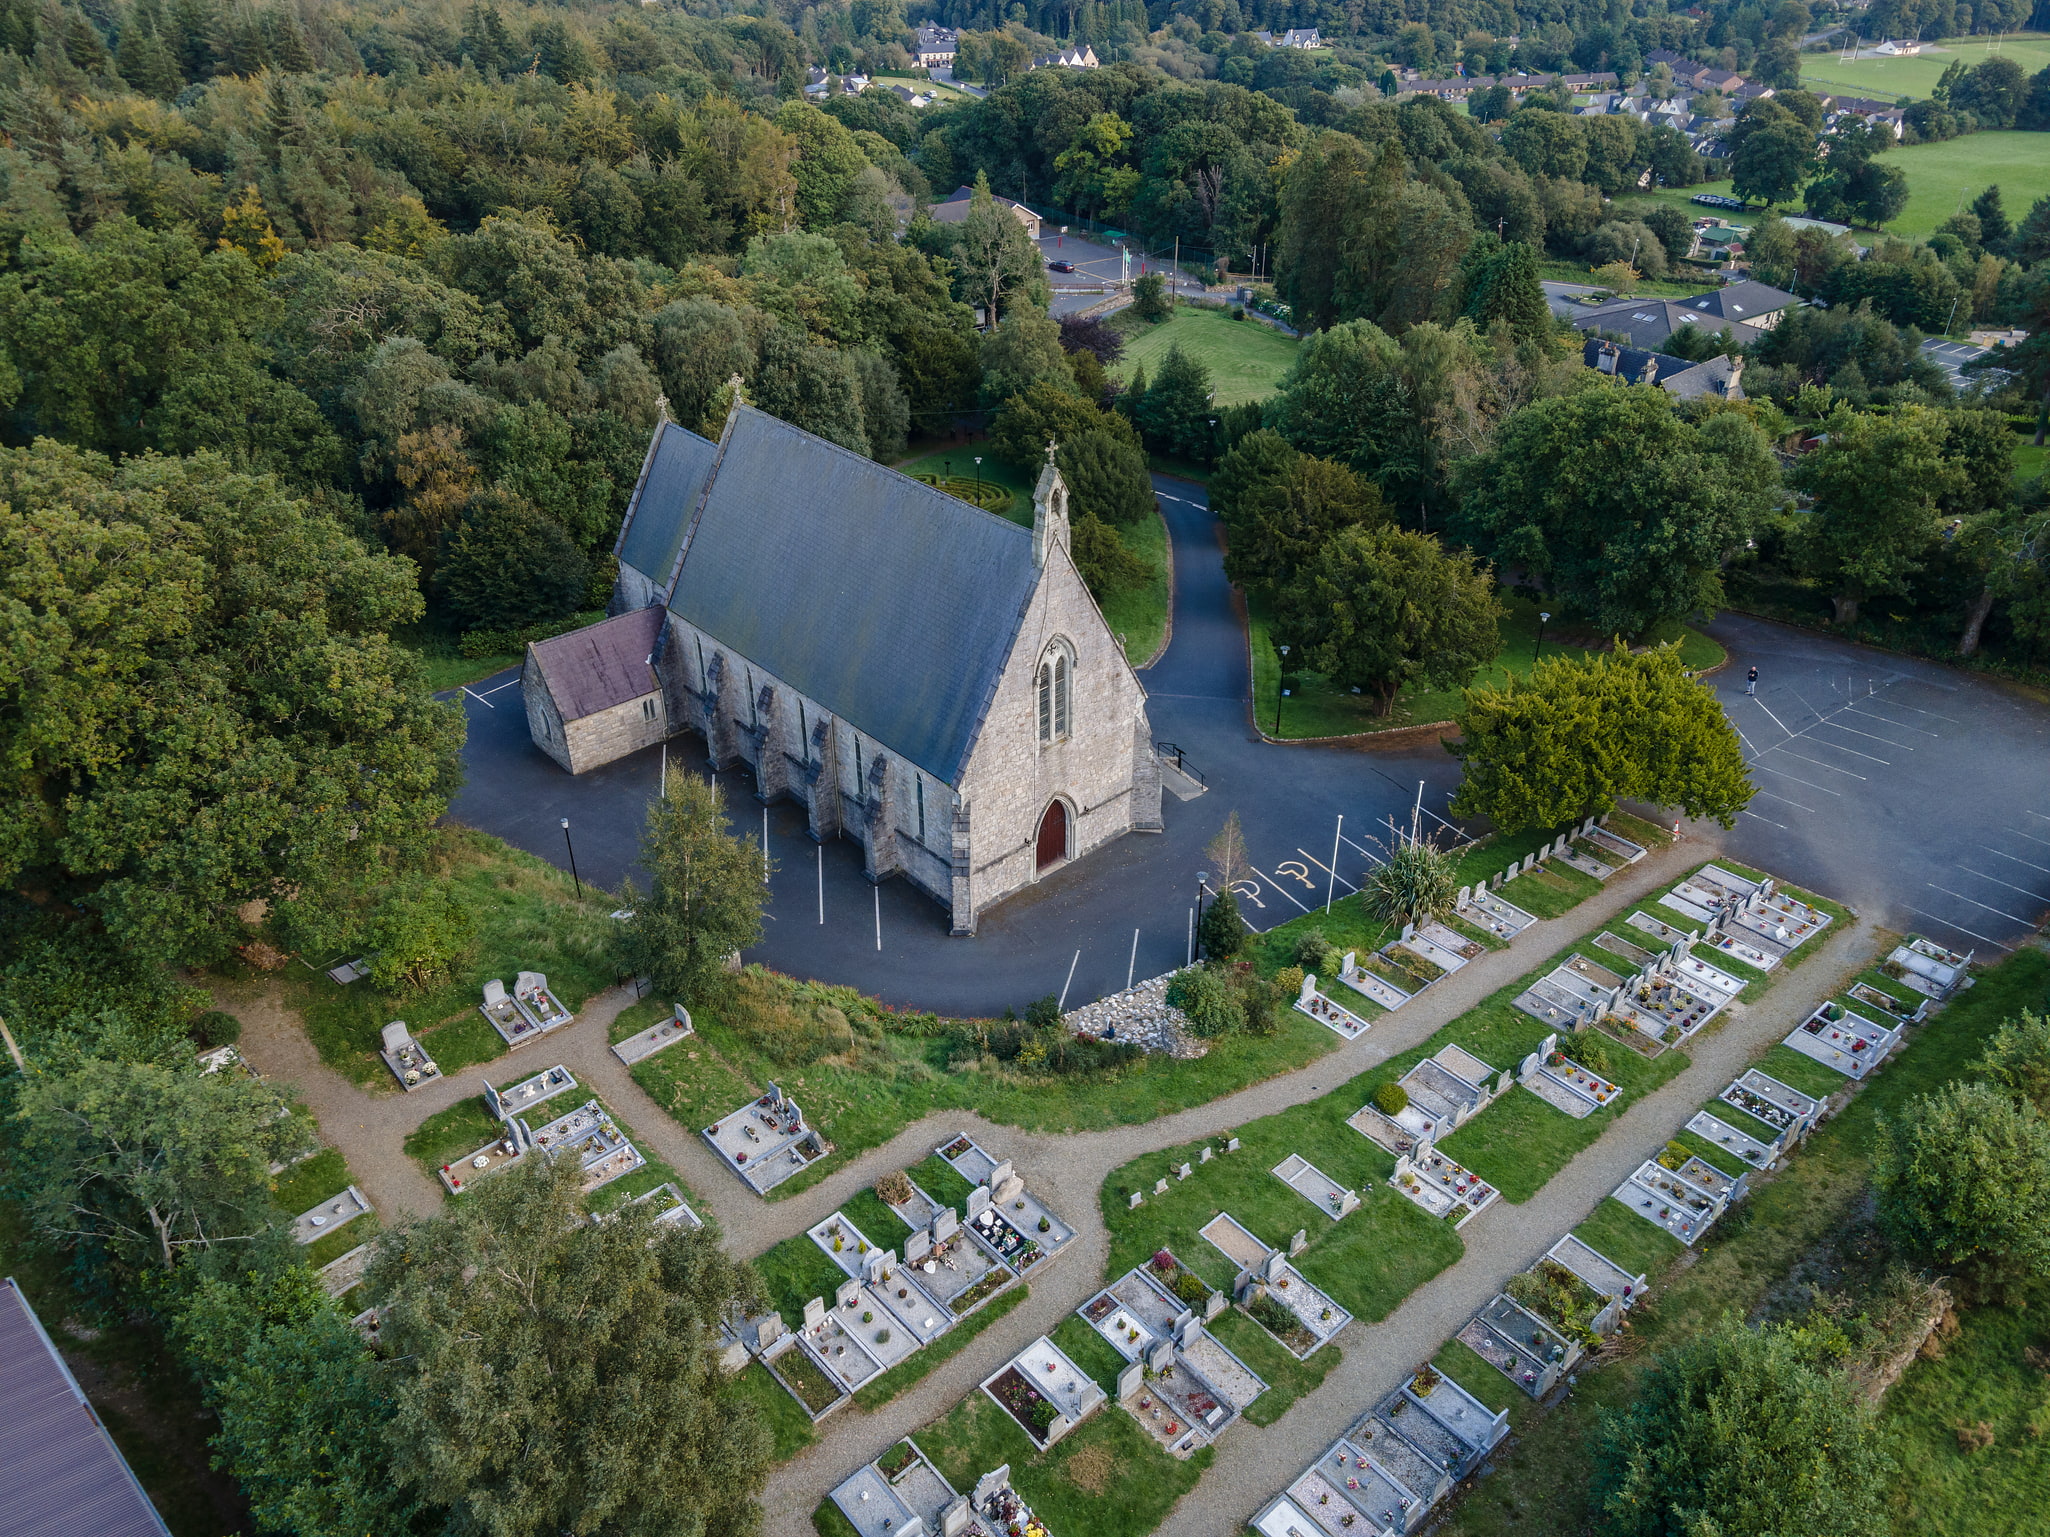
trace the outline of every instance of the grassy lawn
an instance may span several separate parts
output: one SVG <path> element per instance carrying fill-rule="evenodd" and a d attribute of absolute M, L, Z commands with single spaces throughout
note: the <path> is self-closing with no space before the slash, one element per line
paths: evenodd
<path fill-rule="evenodd" d="M 1852 94 L 1879 100 L 1928 97 L 1952 61 L 1961 59 L 1968 69 L 1989 57 L 1992 37 L 1981 35 L 1925 45 L 1925 52 L 1913 57 L 1863 57 L 1844 62 L 1837 52 L 1801 55 L 1802 87 L 1821 93 Z M 2050 64 L 2050 37 L 2022 34 L 1999 40 L 1999 53 L 2014 60 L 2031 76 Z"/>
<path fill-rule="evenodd" d="M 1108 1405 L 1050 1449 L 1039 1452 L 1013 1418 L 979 1390 L 912 1437 L 957 1491 L 971 1489 L 979 1478 L 1001 1465 L 1010 1466 L 1013 1486 L 1052 1532 L 1105 1537 L 1140 1537 L 1155 1530 L 1176 1501 L 1196 1483 L 1213 1459 L 1213 1448 L 1204 1448 L 1185 1462 L 1168 1456 L 1123 1410 Z"/>
<path fill-rule="evenodd" d="M 1967 202 L 1990 184 L 2000 185 L 2006 209 L 2025 211 L 2039 198 L 2050 194 L 2050 151 L 2041 132 L 2001 130 L 1982 132 L 1947 141 L 1902 147 L 1889 151 L 1885 159 L 1908 175 L 1909 199 L 1901 215 L 1885 227 L 1888 233 L 1912 239 L 1926 238 L 1956 210 L 1961 192 Z M 1627 216 L 1630 206 L 1648 201 L 1668 202 L 1693 216 L 1715 213 L 1738 223 L 1754 223 L 1762 208 L 1746 214 L 1704 208 L 1689 201 L 1697 193 L 1733 194 L 1729 180 L 1722 180 L 1684 188 L 1655 188 L 1614 199 L 1618 217 Z M 1799 215 L 1800 207 L 1790 204 L 1781 211 Z M 1940 57 L 1933 63 L 1939 75 L 1944 62 Z"/>
<path fill-rule="evenodd" d="M 861 1190 L 839 1208 L 849 1221 L 874 1245 L 896 1251 L 901 1257 L 904 1243 L 913 1230 L 871 1190 Z"/>
<path fill-rule="evenodd" d="M 751 1361 L 734 1380 L 735 1392 L 740 1399 L 757 1406 L 772 1435 L 772 1461 L 783 1462 L 816 1440 L 815 1430 L 803 1408 L 767 1371 L 759 1361 Z"/>
<path fill-rule="evenodd" d="M 1147 665 L 1163 647 L 1166 638 L 1171 595 L 1171 553 L 1166 526 L 1156 507 L 1153 515 L 1118 531 L 1121 538 L 1147 569 L 1147 578 L 1136 586 L 1108 594 L 1100 603 L 1107 626 L 1122 639 L 1127 658 L 1135 667 Z"/>
<path fill-rule="evenodd" d="M 1337 1036 L 1291 1010 L 1276 1036 L 1215 1042 L 1205 1058 L 1183 1062 L 1152 1054 L 1129 1066 L 1098 1073 L 1035 1078 L 1000 1066 L 948 1066 L 944 1039 L 893 1030 L 879 1008 L 877 1034 L 858 1037 L 856 1048 L 804 1064 L 778 1063 L 724 1019 L 733 1003 L 709 1001 L 693 1011 L 698 1036 L 634 1067 L 635 1080 L 684 1127 L 696 1130 L 753 1099 L 772 1078 L 804 1106 L 809 1121 L 834 1143 L 835 1151 L 776 1188 L 770 1199 L 785 1198 L 813 1185 L 863 1150 L 888 1141 L 902 1126 L 938 1109 L 973 1108 L 992 1120 L 1036 1131 L 1073 1131 L 1139 1123 L 1210 1100 L 1311 1062 L 1339 1045 Z M 852 1015 L 864 1007 L 852 990 L 771 979 L 781 994 L 811 1007 L 829 1000 Z M 627 1011 L 617 1030 L 626 1035 L 665 1015 L 667 1003 L 651 998 Z"/>
<path fill-rule="evenodd" d="M 1171 345 L 1179 344 L 1184 353 L 1208 367 L 1216 406 L 1224 407 L 1272 395 L 1291 365 L 1300 342 L 1254 320 L 1233 321 L 1227 311 L 1177 305 L 1168 320 L 1150 325 L 1126 310 L 1114 322 L 1128 337 L 1124 357 L 1111 371 L 1114 378 L 1127 381 L 1138 366 L 1143 366 L 1151 378 Z"/>
<path fill-rule="evenodd" d="M 466 1098 L 421 1122 L 405 1139 L 402 1150 L 417 1162 L 430 1179 L 438 1179 L 440 1169 L 467 1155 L 504 1134 L 503 1123 L 490 1113 L 480 1095 Z"/>
<path fill-rule="evenodd" d="M 945 478 L 983 481 L 1011 492 L 1009 507 L 996 509 L 1012 521 L 1029 528 L 1033 521 L 1033 493 L 1036 477 L 1014 468 L 996 456 L 985 441 L 950 445 L 919 453 L 897 463 L 894 468 L 907 475 L 929 473 Z"/>
<path fill-rule="evenodd" d="M 544 972 L 554 993 L 573 1011 L 618 980 L 617 925 L 606 915 L 613 904 L 605 894 L 589 887 L 581 904 L 564 872 L 483 833 L 453 827 L 439 832 L 430 869 L 436 880 L 460 894 L 476 929 L 472 946 L 447 980 L 419 994 L 382 993 L 368 977 L 343 987 L 295 960 L 266 979 L 299 1014 L 323 1062 L 362 1085 L 398 1092 L 377 1052 L 384 1024 L 404 1018 L 447 1076 L 504 1054 L 504 1043 L 480 1012 L 482 982 L 492 977 L 511 981 L 521 969 Z M 238 984 L 245 988 L 253 976 L 241 962 L 228 966 L 230 1002 Z M 363 953 L 361 940 L 345 948 L 348 957 Z M 313 956 L 308 964 L 331 965 L 333 957 Z"/>
<path fill-rule="evenodd" d="M 1246 1421 L 1258 1426 L 1273 1425 L 1302 1396 L 1315 1390 L 1344 1357 L 1337 1344 L 1328 1344 L 1305 1360 L 1299 1360 L 1246 1314 L 1232 1307 L 1207 1326 L 1211 1333 L 1270 1386 L 1246 1411 Z"/>
<path fill-rule="evenodd" d="M 752 1263 L 765 1288 L 770 1306 L 781 1314 L 787 1326 L 794 1331 L 801 1327 L 804 1304 L 815 1298 L 823 1298 L 831 1308 L 836 1290 L 848 1276 L 807 1233 L 798 1233 L 754 1257 Z"/>
<path fill-rule="evenodd" d="M 1585 1372 L 1562 1407 L 1534 1416 L 1503 1464 L 1512 1477 L 1483 1483 L 1453 1511 L 1441 1530 L 1448 1537 L 1563 1537 L 1586 1530 L 1592 1517 L 1585 1500 L 1588 1439 L 1602 1410 L 1627 1403 L 1657 1349 L 1678 1341 L 1730 1308 L 1748 1315 L 1774 1293 L 1796 1261 L 1819 1251 L 1860 1220 L 1867 1199 L 1870 1155 L 1878 1122 L 1906 1101 L 1962 1074 L 2002 1019 L 2041 1005 L 2050 982 L 2050 955 L 2028 950 L 1981 974 L 1976 985 L 1911 1034 L 1903 1049 L 1773 1176 L 1756 1181 L 1754 1193 L 1708 1233 L 1688 1264 L 1661 1272 L 1682 1246 L 1615 1202 L 1606 1200 L 1574 1232 L 1614 1261 L 1652 1274 L 1650 1298 L 1631 1315 L 1635 1349 L 1601 1371 Z M 1883 1404 L 1878 1429 L 1896 1464 L 1890 1502 L 1900 1530 L 1959 1537 L 2036 1531 L 2050 1482 L 2050 1448 L 2038 1433 L 2050 1426 L 2042 1375 L 2021 1360 L 2020 1347 L 2043 1336 L 2043 1296 L 2026 1309 L 1968 1309 L 1942 1360 L 1915 1362 Z M 1995 1427 L 1995 1446 L 1977 1454 L 1960 1450 L 1955 1426 L 1984 1419 Z"/>
<path fill-rule="evenodd" d="M 969 1345 L 978 1335 L 1022 1303 L 1029 1294 L 1029 1288 L 1021 1282 L 997 1296 L 938 1339 L 878 1376 L 855 1393 L 854 1403 L 865 1410 L 878 1409 Z"/>
<path fill-rule="evenodd" d="M 1290 671 L 1290 696 L 1282 704 L 1279 732 L 1275 715 L 1277 664 L 1267 602 L 1256 595 L 1248 595 L 1247 613 L 1251 638 L 1256 718 L 1261 731 L 1288 739 L 1350 735 L 1451 720 L 1461 706 L 1460 691 L 1413 687 L 1398 694 L 1391 716 L 1381 717 L 1377 700 L 1336 686 L 1319 673 Z M 1538 652 L 1539 607 L 1536 601 L 1504 591 L 1499 593 L 1507 610 L 1501 624 L 1502 649 L 1496 660 L 1477 674 L 1471 686 L 1500 685 L 1529 674 L 1534 653 Z M 1594 635 L 1563 630 L 1556 619 L 1545 627 L 1542 656 L 1585 656 L 1602 642 Z M 1674 626 L 1671 637 L 1681 640 L 1683 662 L 1696 669 L 1721 663 L 1726 654 L 1716 642 L 1695 630 Z"/>
<path fill-rule="evenodd" d="M 1124 1358 L 1106 1341 L 1100 1333 L 1077 1314 L 1069 1313 L 1049 1336 L 1052 1342 L 1086 1373 L 1115 1401 L 1117 1378 L 1126 1365 Z"/>
<path fill-rule="evenodd" d="M 2038 447 L 2025 440 L 2018 439 L 2014 454 L 2014 476 L 2018 483 L 2041 477 L 2050 466 L 2050 446 Z"/>
<path fill-rule="evenodd" d="M 959 1212 L 965 1210 L 966 1197 L 975 1187 L 949 1163 L 934 1153 L 906 1171 L 911 1180 L 932 1199 Z"/>
<path fill-rule="evenodd" d="M 282 1212 L 295 1217 L 309 1209 L 316 1203 L 345 1190 L 353 1181 L 343 1156 L 338 1149 L 328 1148 L 286 1169 L 273 1183 L 273 1199 Z"/>

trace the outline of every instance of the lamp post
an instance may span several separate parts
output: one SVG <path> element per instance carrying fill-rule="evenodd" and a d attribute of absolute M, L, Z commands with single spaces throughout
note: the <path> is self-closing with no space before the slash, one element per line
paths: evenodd
<path fill-rule="evenodd" d="M 1203 910 L 1203 897 L 1209 874 L 1207 870 L 1198 872 L 1198 887 L 1196 895 L 1196 924 L 1200 926 Z"/>
<path fill-rule="evenodd" d="M 578 900 L 582 901 L 581 885 L 575 864 L 573 843 L 570 836 L 570 821 L 566 817 L 561 819 L 560 825 L 565 837 L 566 846 L 568 850 L 571 870 Z"/>
<path fill-rule="evenodd" d="M 1281 700 L 1289 695 L 1285 685 L 1285 663 L 1290 647 L 1284 644 L 1277 647 L 1280 659 L 1277 671 L 1277 689 L 1276 722 L 1274 734 L 1278 739 L 1280 733 L 1282 708 Z"/>
<path fill-rule="evenodd" d="M 1541 611 L 1539 615 L 1540 621 L 1533 650 L 1533 666 L 1536 662 L 1541 647 L 1545 624 L 1549 621 L 1550 616 L 1548 612 Z"/>

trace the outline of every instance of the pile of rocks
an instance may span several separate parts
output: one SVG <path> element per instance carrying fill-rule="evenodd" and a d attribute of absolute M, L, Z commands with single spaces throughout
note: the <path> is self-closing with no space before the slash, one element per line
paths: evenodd
<path fill-rule="evenodd" d="M 1207 1053 L 1207 1045 L 1196 1036 L 1186 1015 L 1166 1003 L 1165 993 L 1173 972 L 1150 980 L 1063 1015 L 1065 1025 L 1077 1034 L 1127 1043 L 1182 1059 L 1197 1059 Z"/>

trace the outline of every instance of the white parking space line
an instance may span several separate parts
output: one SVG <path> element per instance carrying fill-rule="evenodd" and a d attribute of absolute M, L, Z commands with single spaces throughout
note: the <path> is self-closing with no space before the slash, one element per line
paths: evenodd
<path fill-rule="evenodd" d="M 1342 841 L 1376 865 L 1386 863 L 1381 857 L 1349 838 L 1343 838 Z"/>
<path fill-rule="evenodd" d="M 1983 849 L 2005 859 L 2045 873 L 2050 873 L 2050 866 L 2040 865 L 2020 858 L 1991 847 L 1981 845 Z"/>
<path fill-rule="evenodd" d="M 1758 705 L 1789 738 L 1795 735 L 1761 699 L 1756 699 L 1754 695 L 1754 700 Z"/>
<path fill-rule="evenodd" d="M 1732 727 L 1736 729 L 1746 751 L 1755 757 L 1758 751 L 1756 747 L 1743 732 L 1741 728 L 1735 726 L 1735 722 L 1731 721 Z"/>
<path fill-rule="evenodd" d="M 1832 719 L 1817 724 L 1827 725 L 1834 729 L 1858 735 L 1898 750 L 1915 751 L 1915 747 L 1844 725 Z"/>
<path fill-rule="evenodd" d="M 1955 930 L 1970 937 L 1995 946 L 2004 950 L 2012 951 L 2012 946 L 1983 935 L 1957 924 L 1953 921 L 1903 903 L 1906 910 Z"/>
<path fill-rule="evenodd" d="M 1972 899 L 1949 889 L 1938 886 L 1934 883 L 1924 882 L 1930 887 L 1974 906 L 2021 924 L 2027 924 L 2030 920 Z"/>
<path fill-rule="evenodd" d="M 2025 814 L 2037 817 L 2045 821 L 2050 821 L 2050 814 L 2035 811 L 2027 808 L 2023 808 Z"/>
<path fill-rule="evenodd" d="M 2028 888 L 2015 885 L 1962 865 L 1955 867 L 1979 878 L 2004 887 L 2029 897 L 2034 901 L 2050 903 L 2050 897 Z"/>
<path fill-rule="evenodd" d="M 1889 697 L 1885 702 L 1896 707 L 1927 715 L 1954 724 L 1963 724 L 1955 718 L 1949 717 L 1932 711 L 1923 710 L 1900 701 Z M 1888 687 L 1894 686 L 1890 683 Z"/>
<path fill-rule="evenodd" d="M 1257 867 L 1249 866 L 1257 874 L 1261 875 L 1266 881 L 1269 889 L 1287 898 L 1303 912 L 1307 913 L 1309 909 L 1289 892 L 1280 880 Z"/>
<path fill-rule="evenodd" d="M 2014 835 L 2035 843 L 2040 843 L 2050 846 L 2050 839 L 2045 839 L 2013 829 Z"/>
<path fill-rule="evenodd" d="M 1813 812 L 1814 808 L 1808 807 L 1783 796 L 1759 788 L 1756 793 L 1782 802 L 1804 812 Z"/>
<path fill-rule="evenodd" d="M 1782 746 L 1767 750 L 1771 752 L 1783 752 L 1787 756 L 1814 766 L 1843 774 L 1864 782 L 1868 777 L 1821 761 L 1808 758 L 1791 752 Z"/>
<path fill-rule="evenodd" d="M 1887 760 L 1831 740 L 1811 736 L 1806 739 L 1817 745 L 1839 750 L 1883 766 L 1891 766 L 1891 760 Z M 1833 724 L 1833 722 L 1817 722 L 1817 726 Z"/>
<path fill-rule="evenodd" d="M 1884 716 L 1873 714 L 1872 712 L 1858 709 L 1854 706 L 1849 706 L 1848 712 L 1853 713 L 1894 725 L 1899 729 L 1913 730 L 1938 740 L 1943 740 L 1941 734 L 1927 731 L 1923 728 L 1915 727 L 1909 723 L 1894 721 Z"/>
<path fill-rule="evenodd" d="M 1773 767 L 1754 760 L 1752 766 L 1815 790 L 1840 797 L 1842 792 L 1804 780 Z"/>
<path fill-rule="evenodd" d="M 516 676 L 506 682 L 486 691 L 483 697 L 500 692 L 508 688 L 518 685 L 521 679 Z"/>
<path fill-rule="evenodd" d="M 1742 816 L 1765 822 L 1782 830 L 1787 830 L 1786 825 L 1761 816 L 1748 810 L 1743 810 L 1738 813 Z"/>
<path fill-rule="evenodd" d="M 1332 877 L 1338 883 L 1346 886 L 1349 893 L 1360 889 L 1345 878 L 1342 874 L 1338 874 L 1333 868 L 1298 846 L 1297 852 L 1312 864 Z"/>
<path fill-rule="evenodd" d="M 476 693 L 466 686 L 461 688 L 462 693 L 482 704 L 489 708 L 496 708 L 485 697 Z"/>

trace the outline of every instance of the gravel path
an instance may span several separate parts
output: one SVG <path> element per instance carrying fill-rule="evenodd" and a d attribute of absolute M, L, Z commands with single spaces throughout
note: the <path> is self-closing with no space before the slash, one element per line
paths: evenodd
<path fill-rule="evenodd" d="M 768 1534 L 805 1537 L 813 1508 L 850 1470 L 949 1409 L 1031 1338 L 1050 1331 L 1102 1283 L 1109 1242 L 1097 1195 L 1112 1170 L 1153 1149 L 1228 1134 L 1250 1120 L 1286 1109 L 1409 1049 L 1574 938 L 1666 884 L 1711 851 L 1691 841 L 1645 859 L 1563 917 L 1535 924 L 1510 949 L 1484 955 L 1319 1061 L 1216 1101 L 1138 1125 L 1077 1134 L 1032 1134 L 958 1110 L 926 1116 L 801 1194 L 771 1204 L 753 1196 L 700 1140 L 659 1108 L 608 1050 L 608 1026 L 634 997 L 617 988 L 587 1002 L 576 1023 L 522 1054 L 536 1070 L 561 1061 L 617 1111 L 649 1149 L 677 1168 L 718 1221 L 730 1251 L 750 1256 L 807 1229 L 882 1174 L 919 1160 L 944 1136 L 966 1130 L 998 1157 L 1011 1157 L 1034 1191 L 1077 1230 L 1070 1252 L 1034 1277 L 1028 1301 L 928 1377 L 875 1413 L 845 1408 L 825 1423 L 818 1442 L 772 1472 L 764 1498 Z M 1365 1408 L 1438 1347 L 1477 1307 L 1588 1212 L 1704 1100 L 1831 990 L 1836 977 L 1867 962 L 1876 942 L 1864 929 L 1847 945 L 1838 929 L 1823 941 L 1833 951 L 1783 980 L 1760 1007 L 1731 1009 L 1717 1028 L 1689 1044 L 1690 1067 L 1626 1111 L 1527 1203 L 1498 1207 L 1463 1230 L 1466 1254 L 1377 1325 L 1353 1324 L 1340 1341 L 1346 1358 L 1321 1386 L 1270 1428 L 1241 1424 L 1221 1441 L 1214 1466 L 1162 1527 L 1181 1537 L 1225 1537 Z M 386 1219 L 438 1210 L 443 1192 L 400 1151 L 404 1137 L 421 1120 L 481 1087 L 481 1067 L 411 1095 L 365 1090 L 321 1064 L 294 1017 L 273 994 L 222 1003 L 245 1022 L 243 1049 L 259 1072 L 294 1083 Z M 518 1071 L 502 1057 L 488 1067 L 494 1077 Z"/>

